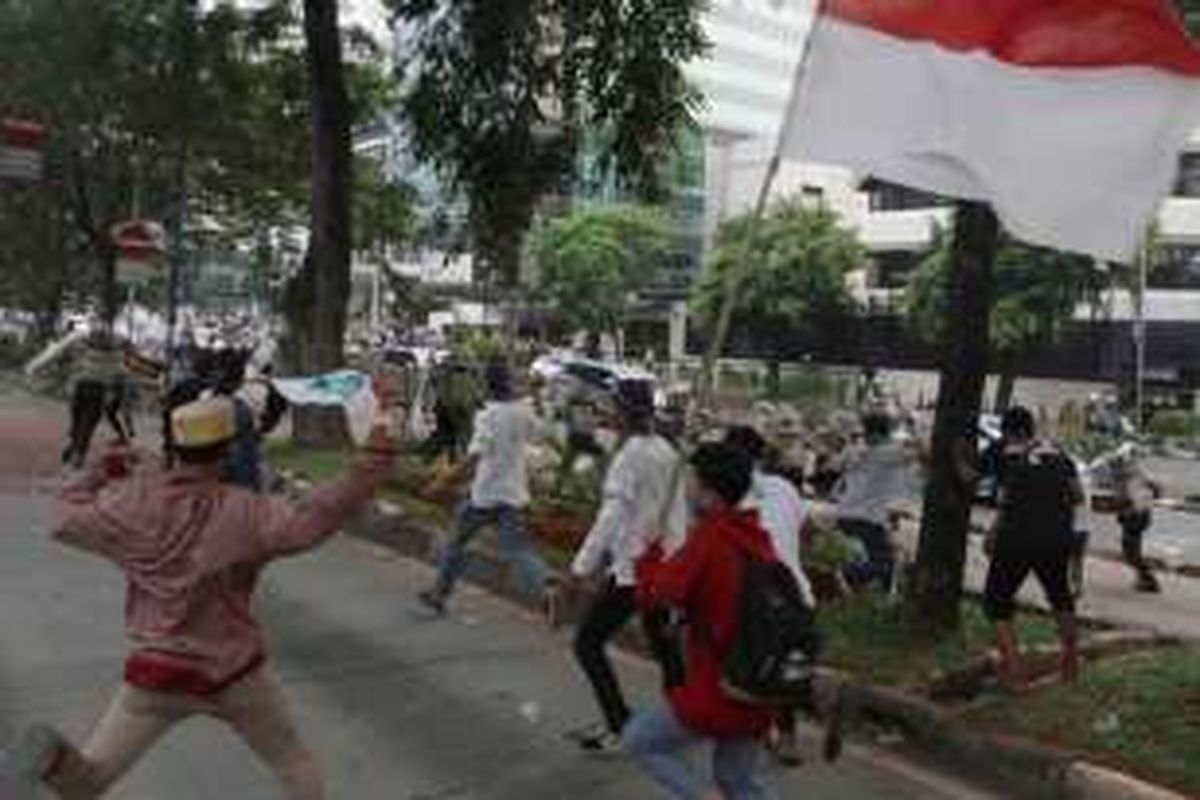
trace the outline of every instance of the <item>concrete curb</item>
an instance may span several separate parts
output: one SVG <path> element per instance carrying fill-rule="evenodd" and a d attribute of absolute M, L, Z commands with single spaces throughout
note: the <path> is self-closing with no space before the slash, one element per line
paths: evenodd
<path fill-rule="evenodd" d="M 888 687 L 853 684 L 847 687 L 850 714 L 900 729 L 918 749 L 964 775 L 1024 800 L 1188 800 L 1185 796 L 1079 759 L 1075 754 L 1028 741 L 970 732 L 949 712 L 928 700 Z M 433 526 L 407 517 L 401 507 L 387 501 L 376 501 L 372 511 L 353 523 L 346 532 L 407 557 L 432 563 L 443 533 Z M 531 597 L 514 590 L 507 579 L 507 566 L 499 554 L 485 546 L 474 547 L 465 579 L 528 610 L 541 614 L 543 598 Z M 620 642 L 637 652 L 644 652 L 633 629 Z M 580 609 L 562 609 L 558 620 L 564 625 L 577 620 Z M 311 488 L 310 482 L 288 478 L 288 485 L 301 492 Z M 1126 647 L 1131 643 L 1123 639 L 1105 642 L 1102 649 Z"/>

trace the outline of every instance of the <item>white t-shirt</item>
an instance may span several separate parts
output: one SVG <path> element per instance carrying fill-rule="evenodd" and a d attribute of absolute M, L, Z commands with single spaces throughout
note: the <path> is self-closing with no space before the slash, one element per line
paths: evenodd
<path fill-rule="evenodd" d="M 796 579 L 803 597 L 810 607 L 815 607 L 815 596 L 801 565 L 800 544 L 800 535 L 809 515 L 809 508 L 792 483 L 783 477 L 756 472 L 750 491 L 743 504 L 745 508 L 758 510 L 760 523 L 769 535 L 779 560 L 787 566 Z"/>
<path fill-rule="evenodd" d="M 489 402 L 485 408 L 476 414 L 473 436 L 468 449 L 469 455 L 478 458 L 471 491 L 471 504 L 478 508 L 493 508 L 504 505 L 524 508 L 530 501 L 526 448 L 537 434 L 540 423 L 532 407 L 523 401 L 515 400 L 503 402 Z"/>
<path fill-rule="evenodd" d="M 669 553 L 681 546 L 686 537 L 687 519 L 685 480 L 681 455 L 662 437 L 655 435 L 637 435 L 629 438 L 620 449 L 609 468 L 605 480 L 603 502 L 594 524 L 572 565 L 572 573 L 581 576 L 593 575 L 607 560 L 610 573 L 620 586 L 635 586 L 635 563 L 645 550 L 651 538 L 661 536 Z M 666 530 L 658 530 L 666 508 Z"/>

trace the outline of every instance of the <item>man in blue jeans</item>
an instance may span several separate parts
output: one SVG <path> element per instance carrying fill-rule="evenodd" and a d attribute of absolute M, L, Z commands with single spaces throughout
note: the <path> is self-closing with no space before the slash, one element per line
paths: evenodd
<path fill-rule="evenodd" d="M 543 596 L 546 586 L 546 566 L 522 523 L 523 511 L 530 499 L 526 450 L 541 426 L 532 406 L 515 396 L 510 371 L 501 363 L 488 364 L 485 375 L 489 400 L 485 408 L 476 415 L 473 434 L 463 469 L 475 468 L 469 499 L 458 510 L 455 534 L 441 554 L 438 577 L 433 587 L 418 594 L 421 603 L 438 614 L 444 613 L 447 601 L 468 563 L 468 546 L 485 527 L 493 524 L 498 529 L 501 553 L 514 569 L 521 588 L 532 596 Z"/>

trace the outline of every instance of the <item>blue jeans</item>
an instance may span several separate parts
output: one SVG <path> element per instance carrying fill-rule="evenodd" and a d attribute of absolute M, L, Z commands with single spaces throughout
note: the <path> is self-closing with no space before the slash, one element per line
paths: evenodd
<path fill-rule="evenodd" d="M 535 597 L 544 590 L 547 574 L 546 566 L 524 527 L 519 508 L 507 505 L 484 508 L 474 506 L 468 501 L 459 507 L 456 517 L 456 530 L 453 538 L 442 551 L 439 561 L 439 574 L 435 590 L 443 599 L 449 596 L 468 565 L 467 548 L 485 527 L 493 524 L 498 530 L 501 556 L 513 567 L 522 590 Z"/>
<path fill-rule="evenodd" d="M 714 784 L 698 775 L 684 757 L 684 750 L 705 740 L 688 729 L 678 719 L 669 705 L 663 703 L 636 715 L 624 731 L 624 747 L 633 760 L 673 797 L 679 800 L 698 800 L 710 796 L 714 789 L 719 789 L 727 800 L 775 800 L 775 793 L 759 781 L 757 770 L 763 746 L 759 739 L 724 739 L 715 741 L 712 762 Z"/>

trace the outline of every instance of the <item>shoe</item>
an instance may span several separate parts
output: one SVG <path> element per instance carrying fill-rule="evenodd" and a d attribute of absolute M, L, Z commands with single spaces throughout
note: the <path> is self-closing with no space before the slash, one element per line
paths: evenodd
<path fill-rule="evenodd" d="M 769 742 L 768 749 L 773 758 L 781 765 L 788 768 L 797 768 L 803 765 L 803 759 L 795 737 L 791 735 L 781 734 Z"/>
<path fill-rule="evenodd" d="M 417 598 L 420 603 L 426 608 L 439 616 L 443 616 L 446 612 L 446 602 L 444 596 L 434 589 L 430 589 L 418 593 Z"/>
<path fill-rule="evenodd" d="M 16 746 L 2 762 L 6 776 L 16 780 L 21 785 L 35 786 L 52 771 L 68 743 L 53 727 L 38 723 L 27 728 Z"/>
<path fill-rule="evenodd" d="M 569 733 L 566 737 L 576 743 L 583 752 L 594 754 L 604 754 L 617 753 L 622 750 L 622 740 L 620 736 L 614 733 L 605 725 L 600 722 L 593 726 Z"/>
<path fill-rule="evenodd" d="M 1147 574 L 1138 578 L 1135 584 L 1135 591 L 1142 593 L 1155 594 L 1161 593 L 1161 587 L 1157 579 L 1151 574 Z"/>

